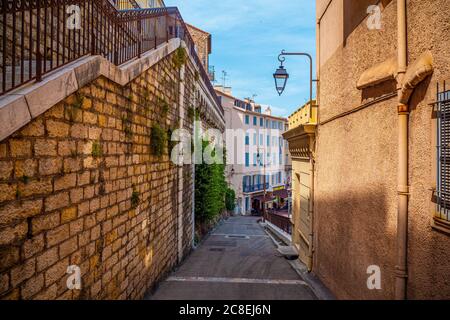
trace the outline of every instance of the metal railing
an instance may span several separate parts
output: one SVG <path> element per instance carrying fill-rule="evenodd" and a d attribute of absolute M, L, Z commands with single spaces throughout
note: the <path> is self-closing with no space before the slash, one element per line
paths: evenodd
<path fill-rule="evenodd" d="M 264 219 L 282 230 L 288 234 L 292 235 L 292 224 L 290 218 L 285 216 L 276 214 L 276 212 L 275 212 L 271 210 L 265 212 Z"/>
<path fill-rule="evenodd" d="M 179 38 L 185 42 L 188 50 L 200 72 L 200 76 L 223 115 L 223 109 L 205 70 L 195 50 L 194 42 L 177 8 L 171 7 L 123 10 L 118 10 L 110 0 L 2 0 L 0 10 L 1 21 L 0 26 L 0 96 L 33 80 L 41 81 L 43 75 L 87 55 L 101 55 L 114 64 L 119 65 L 138 57 L 145 53 L 174 38 Z"/>
<path fill-rule="evenodd" d="M 244 185 L 243 188 L 245 193 L 255 192 L 264 190 L 264 184 L 257 184 L 255 185 Z M 266 189 L 269 189 L 269 183 L 266 183 Z"/>
<path fill-rule="evenodd" d="M 114 5 L 120 10 L 133 9 L 137 9 L 141 8 L 139 4 L 134 0 L 111 0 Z"/>
<path fill-rule="evenodd" d="M 444 82 L 442 89 L 437 84 L 437 139 L 438 143 L 437 148 L 438 161 L 437 166 L 437 218 L 450 222 L 450 91 L 446 86 L 446 82 Z"/>

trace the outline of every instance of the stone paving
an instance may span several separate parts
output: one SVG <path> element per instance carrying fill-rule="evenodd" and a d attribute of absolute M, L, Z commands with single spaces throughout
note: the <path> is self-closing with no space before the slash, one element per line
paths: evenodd
<path fill-rule="evenodd" d="M 300 277 L 283 257 L 278 253 L 274 244 L 254 217 L 232 217 L 218 227 L 176 271 L 163 281 L 153 295 L 146 297 L 151 300 L 290 300 L 308 300 L 317 299 L 311 289 Z"/>

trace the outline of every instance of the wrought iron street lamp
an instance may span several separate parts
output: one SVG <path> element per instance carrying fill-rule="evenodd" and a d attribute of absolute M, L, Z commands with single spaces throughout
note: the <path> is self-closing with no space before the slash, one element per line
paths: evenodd
<path fill-rule="evenodd" d="M 279 95 L 281 96 L 285 89 L 289 75 L 283 65 L 283 61 L 281 61 L 281 65 L 280 66 L 273 75 L 275 82 L 276 89 Z"/>
<path fill-rule="evenodd" d="M 313 77 L 313 67 L 312 58 L 310 54 L 304 53 L 289 53 L 282 50 L 278 58 L 281 64 L 274 74 L 275 83 L 277 92 L 281 96 L 285 89 L 286 85 L 289 75 L 287 71 L 284 67 L 283 64 L 285 60 L 285 56 L 304 56 L 308 57 L 310 64 L 310 100 L 312 103 L 312 88 L 313 82 L 317 82 L 317 80 L 313 80 L 312 75 Z"/>

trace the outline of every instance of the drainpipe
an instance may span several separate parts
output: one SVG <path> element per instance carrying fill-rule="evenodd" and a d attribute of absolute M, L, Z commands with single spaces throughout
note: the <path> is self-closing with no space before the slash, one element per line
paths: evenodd
<path fill-rule="evenodd" d="M 315 168 L 314 147 L 314 143 L 313 138 L 310 137 L 310 165 L 311 171 L 310 180 L 311 192 L 310 197 L 311 195 L 310 208 L 310 233 L 309 237 L 310 245 L 309 243 L 308 262 L 308 272 L 311 272 L 313 267 L 314 242 L 314 188 Z"/>
<path fill-rule="evenodd" d="M 399 86 L 398 121 L 398 145 L 399 149 L 398 168 L 398 205 L 397 228 L 397 264 L 395 270 L 396 281 L 395 284 L 395 296 L 396 300 L 403 300 L 407 298 L 406 290 L 407 276 L 407 243 L 408 221 L 408 200 L 409 195 L 408 176 L 408 135 L 409 113 L 409 108 L 408 104 L 401 103 L 403 79 L 407 68 L 407 41 L 406 0 L 397 0 L 398 24 L 398 77 L 397 82 Z"/>

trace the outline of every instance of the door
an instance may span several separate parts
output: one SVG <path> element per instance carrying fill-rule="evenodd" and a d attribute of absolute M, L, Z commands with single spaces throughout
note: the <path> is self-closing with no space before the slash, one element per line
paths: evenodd
<path fill-rule="evenodd" d="M 312 256 L 310 248 L 311 244 L 311 169 L 311 165 L 309 161 L 296 161 L 293 163 L 295 175 L 293 182 L 293 202 L 294 200 L 293 209 L 293 220 L 294 224 L 293 229 L 293 242 L 299 253 L 299 258 L 311 271 L 312 263 Z"/>

